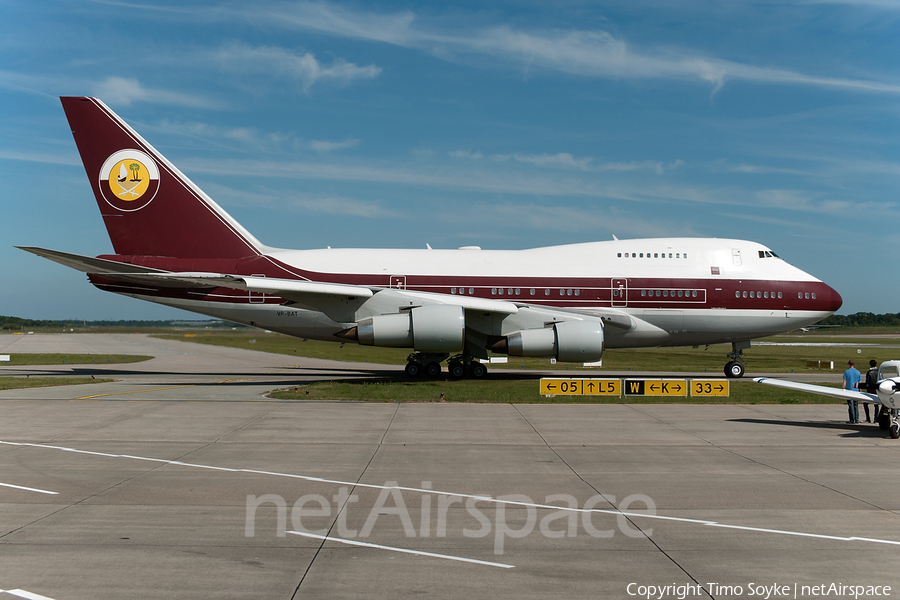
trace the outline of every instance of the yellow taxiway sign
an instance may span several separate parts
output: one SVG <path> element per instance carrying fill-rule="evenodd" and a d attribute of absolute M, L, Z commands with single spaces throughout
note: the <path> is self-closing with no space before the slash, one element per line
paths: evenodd
<path fill-rule="evenodd" d="M 617 379 L 574 379 L 552 378 L 542 378 L 540 384 L 540 393 L 543 395 L 606 395 L 621 396 L 621 380 Z"/>
<path fill-rule="evenodd" d="M 714 396 L 729 397 L 729 380 L 691 380 L 690 391 L 692 397 L 701 396 Z"/>

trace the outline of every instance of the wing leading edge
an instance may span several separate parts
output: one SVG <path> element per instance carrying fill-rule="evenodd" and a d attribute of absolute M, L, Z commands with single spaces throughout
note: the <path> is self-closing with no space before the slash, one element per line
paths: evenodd
<path fill-rule="evenodd" d="M 777 387 L 838 398 L 846 400 L 852 400 L 882 404 L 877 395 L 859 391 L 849 390 L 811 384 L 788 381 L 774 378 L 759 377 L 753 379 L 754 382 Z"/>

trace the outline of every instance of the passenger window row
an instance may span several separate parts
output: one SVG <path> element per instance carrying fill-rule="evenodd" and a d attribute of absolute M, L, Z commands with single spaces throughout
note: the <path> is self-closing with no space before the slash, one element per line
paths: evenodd
<path fill-rule="evenodd" d="M 491 295 L 514 295 L 519 296 L 522 292 L 521 288 L 491 288 Z M 571 288 L 565 289 L 561 288 L 559 291 L 559 296 L 580 296 L 582 290 Z M 538 292 L 535 288 L 530 288 L 527 293 L 531 296 L 535 296 Z M 551 296 L 551 288 L 546 288 L 542 291 L 544 296 Z M 465 288 L 460 288 L 460 293 L 465 293 Z M 473 289 L 469 287 L 469 294 L 473 294 Z M 451 288 L 451 293 L 455 293 L 456 288 Z"/>
<path fill-rule="evenodd" d="M 781 299 L 783 296 L 782 292 L 778 292 L 776 297 L 776 292 L 742 291 L 735 291 L 735 298 L 760 298 L 764 299 L 775 298 Z M 802 292 L 800 296 L 802 299 Z"/>
<path fill-rule="evenodd" d="M 656 253 L 627 253 L 617 253 L 617 258 L 668 258 L 685 259 L 688 257 L 687 253 L 682 253 L 678 252 L 674 254 L 670 252 L 667 254 L 666 252 Z"/>
<path fill-rule="evenodd" d="M 698 294 L 696 290 L 648 290 L 644 289 L 640 291 L 642 297 L 676 297 L 680 298 L 685 297 L 692 298 L 696 298 Z"/>

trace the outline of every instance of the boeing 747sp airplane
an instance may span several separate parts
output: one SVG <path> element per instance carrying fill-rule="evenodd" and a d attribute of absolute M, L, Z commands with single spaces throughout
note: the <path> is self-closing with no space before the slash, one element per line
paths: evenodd
<path fill-rule="evenodd" d="M 812 324 L 836 311 L 843 303 L 838 293 L 820 280 L 784 261 L 768 248 L 755 242 L 726 239 L 674 238 L 619 240 L 510 251 L 484 250 L 474 246 L 455 250 L 349 249 L 280 250 L 261 243 L 97 98 L 65 97 L 61 100 L 115 253 L 94 258 L 32 247 L 21 248 L 88 274 L 89 280 L 99 289 L 304 338 L 413 349 L 406 370 L 408 375 L 436 376 L 447 359 L 452 377 L 483 376 L 489 352 L 573 362 L 598 362 L 605 348 L 678 346 L 732 343 L 725 375 L 740 378 L 744 372 L 742 353 L 752 340 Z"/>

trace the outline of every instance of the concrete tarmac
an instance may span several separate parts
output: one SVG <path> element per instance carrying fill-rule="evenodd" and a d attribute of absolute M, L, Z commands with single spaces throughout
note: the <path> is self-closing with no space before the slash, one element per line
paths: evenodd
<path fill-rule="evenodd" d="M 324 377 L 367 376 L 400 368 L 338 363 L 152 339 L 144 335 L 0 336 L 0 354 L 30 351 L 148 354 L 157 358 L 138 364 L 0 368 L 0 374 L 89 374 L 116 378 L 118 382 L 0 392 L 0 592 L 0 597 L 92 598 L 534 598 L 735 598 L 824 597 L 828 586 L 863 586 L 863 597 L 899 595 L 900 582 L 894 566 L 900 553 L 900 483 L 893 472 L 900 445 L 873 425 L 848 425 L 845 407 L 838 405 L 548 405 L 414 404 L 273 401 L 262 395 L 268 390 Z"/>

